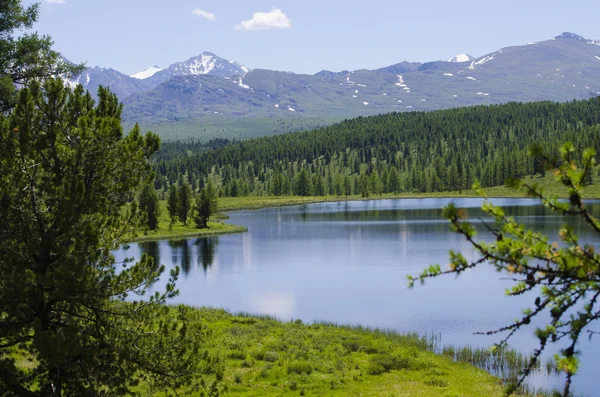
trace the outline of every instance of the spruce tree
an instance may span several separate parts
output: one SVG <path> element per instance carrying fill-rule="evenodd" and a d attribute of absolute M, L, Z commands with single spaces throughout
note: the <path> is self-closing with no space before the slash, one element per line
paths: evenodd
<path fill-rule="evenodd" d="M 169 188 L 168 192 L 167 203 L 167 208 L 172 224 L 176 222 L 176 218 L 178 217 L 179 213 L 179 193 L 177 188 L 173 183 Z"/>
<path fill-rule="evenodd" d="M 217 212 L 218 208 L 217 195 L 214 186 L 209 179 L 209 182 L 196 199 L 195 211 L 196 213 L 194 220 L 196 227 L 200 228 L 204 228 L 208 227 L 208 222 L 211 216 Z"/>
<path fill-rule="evenodd" d="M 312 193 L 312 185 L 310 180 L 310 176 L 307 170 L 304 167 L 301 172 L 298 174 L 296 184 L 296 194 L 299 196 L 310 196 Z"/>
<path fill-rule="evenodd" d="M 179 207 L 178 205 L 179 212 L 178 216 L 180 221 L 185 225 L 187 225 L 188 215 L 189 217 L 189 212 L 192 206 L 193 194 L 190 185 L 182 178 L 180 178 L 178 190 L 179 202 Z"/>
<path fill-rule="evenodd" d="M 145 184 L 139 196 L 138 200 L 140 209 L 143 215 L 146 226 L 151 230 L 156 230 L 158 227 L 158 218 L 160 214 L 159 203 L 158 197 L 153 185 L 149 184 Z"/>

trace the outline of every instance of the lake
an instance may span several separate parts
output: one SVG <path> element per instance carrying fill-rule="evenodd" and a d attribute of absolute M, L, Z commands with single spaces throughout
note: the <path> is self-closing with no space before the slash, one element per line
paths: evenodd
<path fill-rule="evenodd" d="M 448 250 L 460 250 L 468 259 L 475 257 L 469 243 L 462 237 L 451 231 L 447 222 L 441 218 L 441 209 L 452 200 L 458 207 L 468 208 L 471 217 L 481 216 L 481 199 L 402 199 L 323 203 L 230 213 L 229 223 L 246 226 L 249 233 L 189 240 L 133 243 L 127 251 L 116 252 L 117 261 L 127 257 L 139 258 L 145 251 L 168 269 L 178 265 L 182 270 L 178 286 L 180 293 L 174 302 L 192 305 L 224 308 L 234 312 L 269 314 L 284 320 L 301 319 L 306 322 L 324 321 L 429 333 L 441 333 L 443 344 L 486 346 L 500 340 L 500 336 L 472 335 L 478 331 L 489 331 L 508 324 L 520 315 L 522 309 L 533 304 L 533 296 L 507 297 L 503 291 L 511 284 L 490 266 L 483 266 L 458 277 L 448 276 L 433 280 L 411 290 L 407 286 L 407 275 L 417 275 L 430 264 L 448 264 Z M 535 199 L 493 199 L 494 203 L 504 207 L 521 222 L 556 239 L 557 229 L 567 221 L 546 211 Z M 600 350 L 595 339 L 582 344 L 582 368 L 575 380 L 575 391 L 597 396 L 595 378 L 600 370 Z M 530 353 L 537 344 L 531 328 L 514 336 L 511 347 Z M 600 240 L 578 222 L 575 227 L 581 239 L 597 245 Z M 560 379 L 535 378 L 531 382 L 536 386 L 561 387 Z M 600 203 L 593 203 L 592 209 L 600 211 Z M 491 238 L 484 231 L 479 238 Z"/>

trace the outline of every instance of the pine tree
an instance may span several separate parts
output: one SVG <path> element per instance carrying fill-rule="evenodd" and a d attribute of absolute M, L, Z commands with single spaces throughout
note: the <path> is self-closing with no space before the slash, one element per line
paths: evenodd
<path fill-rule="evenodd" d="M 208 222 L 211 216 L 215 214 L 218 210 L 218 204 L 216 191 L 210 179 L 207 186 L 202 190 L 200 194 L 196 199 L 195 209 L 196 214 L 194 220 L 196 227 L 200 228 L 204 228 L 208 227 Z"/>
<path fill-rule="evenodd" d="M 178 208 L 179 212 L 178 215 L 179 219 L 185 226 L 187 223 L 189 212 L 192 206 L 192 191 L 189 184 L 182 178 L 180 178 L 178 190 L 179 204 Z"/>
<path fill-rule="evenodd" d="M 312 193 L 312 188 L 309 173 L 304 167 L 301 172 L 298 174 L 296 184 L 296 194 L 300 196 L 310 196 Z"/>
<path fill-rule="evenodd" d="M 167 203 L 167 207 L 172 224 L 175 223 L 180 211 L 179 208 L 179 193 L 177 187 L 173 184 L 169 187 L 168 194 Z"/>
<path fill-rule="evenodd" d="M 127 261 L 116 263 L 112 252 L 120 247 L 122 237 L 139 228 L 142 222 L 135 202 L 127 206 L 127 199 L 144 184 L 150 184 L 148 159 L 159 147 L 159 137 L 150 133 L 142 136 L 137 125 L 127 136 L 123 136 L 121 117 L 122 108 L 115 95 L 100 87 L 98 93 L 98 106 L 80 85 L 72 92 L 61 79 L 49 79 L 42 85 L 34 81 L 19 91 L 17 104 L 7 118 L 0 116 L 0 294 L 0 391 L 3 396 L 73 396 L 130 395 L 137 391 L 136 380 L 148 380 L 147 385 L 183 394 L 203 388 L 203 369 L 208 363 L 201 358 L 200 347 L 204 330 L 190 322 L 191 309 L 169 307 L 163 304 L 178 293 L 175 289 L 178 270 L 173 270 L 165 283 L 164 291 L 145 296 L 146 287 L 159 279 L 164 267 L 156 268 L 151 257 L 145 254 L 137 264 Z M 25 369 L 11 358 L 16 356 L 31 358 Z"/>
<path fill-rule="evenodd" d="M 155 188 L 150 184 L 146 184 L 143 188 L 138 199 L 140 209 L 144 217 L 145 222 L 147 227 L 151 230 L 156 230 L 158 227 L 158 218 L 160 214 L 159 203 L 158 197 Z"/>
<path fill-rule="evenodd" d="M 392 166 L 390 171 L 389 180 L 389 186 L 388 191 L 392 193 L 396 194 L 399 192 L 400 188 L 400 176 L 398 170 L 395 166 Z"/>

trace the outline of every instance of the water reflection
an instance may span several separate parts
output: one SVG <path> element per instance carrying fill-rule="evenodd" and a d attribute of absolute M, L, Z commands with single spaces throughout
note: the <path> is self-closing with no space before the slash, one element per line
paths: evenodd
<path fill-rule="evenodd" d="M 147 242 L 140 242 L 139 247 L 142 254 L 145 253 L 153 258 L 153 270 L 157 271 L 161 264 L 160 251 L 159 242 L 153 241 Z"/>
<path fill-rule="evenodd" d="M 197 246 L 198 253 L 197 254 L 197 262 L 199 269 L 201 266 L 205 273 L 212 265 L 214 261 L 217 247 L 219 242 L 219 237 L 208 237 L 206 238 L 197 238 L 194 244 Z"/>

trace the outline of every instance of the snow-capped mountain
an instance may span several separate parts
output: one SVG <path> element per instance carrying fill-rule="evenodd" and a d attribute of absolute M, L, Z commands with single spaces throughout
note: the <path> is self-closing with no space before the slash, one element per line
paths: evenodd
<path fill-rule="evenodd" d="M 164 69 L 154 65 L 141 72 L 129 76 L 111 68 L 105 68 L 97 66 L 88 68 L 78 77 L 67 79 L 66 83 L 72 87 L 81 84 L 88 90 L 95 94 L 100 85 L 109 87 L 119 98 L 123 99 L 135 93 L 149 90 L 177 76 L 192 76 L 203 75 L 230 78 L 238 76 L 243 76 L 251 70 L 238 63 L 229 61 L 207 51 L 198 56 L 191 58 L 184 62 L 178 62 Z M 65 63 L 69 61 L 64 59 Z"/>
<path fill-rule="evenodd" d="M 214 54 L 209 52 L 205 52 L 197 56 L 191 58 L 184 62 L 178 62 L 170 66 L 164 70 L 159 71 L 152 76 L 148 78 L 152 85 L 158 85 L 176 76 L 190 76 L 205 75 L 230 78 L 236 76 L 242 76 L 251 71 L 244 66 L 234 62 L 221 58 Z"/>
<path fill-rule="evenodd" d="M 516 101 L 522 102 L 543 100 L 562 101 L 600 96 L 600 42 L 570 33 L 564 33 L 546 41 L 506 47 L 476 58 L 463 53 L 447 61 L 420 63 L 403 62 L 375 70 L 362 70 L 335 72 L 325 70 L 313 75 L 303 75 L 265 70 L 250 71 L 244 75 L 227 78 L 204 75 L 193 75 L 173 67 L 179 74 L 148 92 L 137 93 L 125 100 L 125 118 L 129 121 L 141 120 L 151 123 L 178 123 L 186 119 L 202 124 L 201 120 L 253 118 L 302 117 L 335 117 L 339 119 L 397 111 L 433 110 L 462 106 L 495 104 Z M 203 65 L 198 70 L 211 70 L 212 58 L 208 57 L 194 62 Z"/>
<path fill-rule="evenodd" d="M 465 62 L 469 62 L 475 59 L 475 58 L 470 55 L 466 54 L 459 54 L 450 59 L 446 62 L 460 63 Z"/>
<path fill-rule="evenodd" d="M 460 54 L 447 61 L 419 62 L 402 62 L 375 70 L 362 70 L 333 72 L 325 70 L 313 75 L 305 75 L 267 70 L 251 70 L 207 52 L 183 62 L 178 62 L 163 70 L 155 66 L 130 77 L 113 69 L 96 67 L 87 69 L 78 78 L 69 80 L 68 85 L 81 84 L 94 93 L 99 85 L 109 86 L 125 103 L 124 118 L 127 122 L 166 123 L 202 123 L 206 120 L 227 119 L 230 123 L 240 119 L 275 119 L 285 116 L 338 119 L 396 111 L 431 110 L 462 106 L 545 100 L 562 101 L 600 96 L 600 41 L 587 38 L 571 33 L 564 33 L 548 40 L 503 48 L 475 58 L 467 54 Z"/>
<path fill-rule="evenodd" d="M 130 77 L 143 80 L 144 79 L 146 79 L 163 70 L 163 69 L 158 66 L 154 65 L 150 67 L 141 72 L 139 72 L 130 76 Z"/>

